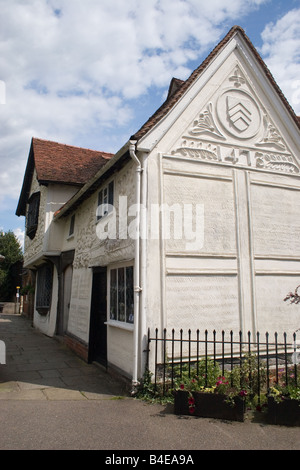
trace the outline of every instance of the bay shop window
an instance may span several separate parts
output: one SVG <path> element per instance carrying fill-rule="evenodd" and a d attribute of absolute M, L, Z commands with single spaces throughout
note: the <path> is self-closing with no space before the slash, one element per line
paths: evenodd
<path fill-rule="evenodd" d="M 110 320 L 121 322 L 129 324 L 133 324 L 134 320 L 134 306 L 133 283 L 133 266 L 124 266 L 126 267 L 121 267 L 110 269 L 109 296 L 109 316 Z"/>

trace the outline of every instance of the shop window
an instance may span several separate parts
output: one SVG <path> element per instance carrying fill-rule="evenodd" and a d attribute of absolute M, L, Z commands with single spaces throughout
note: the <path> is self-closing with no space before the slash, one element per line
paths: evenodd
<path fill-rule="evenodd" d="M 126 267 L 122 267 L 115 269 L 111 269 L 110 274 L 110 319 L 127 323 L 134 323 L 134 309 L 133 286 L 133 266 L 128 266 Z"/>
<path fill-rule="evenodd" d="M 48 313 L 50 309 L 51 305 L 52 292 L 53 276 L 53 266 L 50 264 L 46 264 L 38 269 L 37 276 L 36 304 L 36 308 L 38 312 L 42 315 L 44 315 Z"/>

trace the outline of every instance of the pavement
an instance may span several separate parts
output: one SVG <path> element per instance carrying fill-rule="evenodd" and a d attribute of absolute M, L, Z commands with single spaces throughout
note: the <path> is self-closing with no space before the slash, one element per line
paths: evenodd
<path fill-rule="evenodd" d="M 50 338 L 33 328 L 30 321 L 22 315 L 10 315 L 0 314 L 0 339 L 6 344 L 6 365 L 0 365 L 0 400 L 86 400 L 99 399 L 127 394 L 125 382 L 119 381 L 109 375 L 103 367 L 93 364 L 88 364 L 75 355 L 64 343 L 56 338 Z"/>
<path fill-rule="evenodd" d="M 99 450 L 104 451 L 98 455 L 98 463 L 121 463 L 130 464 L 130 461 L 115 461 L 125 455 L 134 457 L 141 456 L 138 466 L 153 464 L 150 460 L 151 455 L 160 455 L 161 451 L 177 455 L 183 452 L 192 452 L 193 460 L 202 458 L 201 450 L 300 450 L 300 427 L 273 426 L 247 420 L 243 423 L 174 415 L 172 405 L 149 404 L 130 396 L 127 385 L 96 364 L 88 364 L 79 358 L 60 341 L 46 336 L 36 330 L 27 318 L 20 315 L 10 315 L 0 314 L 0 340 L 6 344 L 6 365 L 0 365 L 0 450 Z"/>

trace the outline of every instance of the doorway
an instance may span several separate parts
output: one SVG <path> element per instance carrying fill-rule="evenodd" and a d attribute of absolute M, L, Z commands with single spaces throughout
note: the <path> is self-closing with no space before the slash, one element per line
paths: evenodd
<path fill-rule="evenodd" d="M 62 326 L 62 334 L 65 334 L 67 330 L 68 324 L 70 306 L 71 294 L 72 285 L 73 269 L 72 265 L 69 265 L 65 270 L 63 274 L 63 305 Z"/>
<path fill-rule="evenodd" d="M 89 347 L 89 362 L 97 362 L 107 367 L 107 328 L 106 324 L 107 318 L 107 267 L 94 269 L 93 276 L 92 292 L 91 307 L 90 324 Z"/>

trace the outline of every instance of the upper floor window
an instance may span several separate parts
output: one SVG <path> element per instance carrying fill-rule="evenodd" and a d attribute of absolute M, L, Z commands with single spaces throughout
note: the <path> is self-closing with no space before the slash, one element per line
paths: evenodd
<path fill-rule="evenodd" d="M 33 239 L 36 233 L 38 225 L 39 214 L 40 198 L 40 192 L 37 192 L 32 194 L 28 201 L 28 208 L 26 224 L 26 234 L 30 237 L 28 238 Z"/>
<path fill-rule="evenodd" d="M 70 238 L 73 234 L 74 236 L 75 222 L 75 214 L 73 214 L 70 221 L 69 232 L 69 236 Z"/>
<path fill-rule="evenodd" d="M 114 202 L 114 183 L 112 180 L 109 184 L 99 191 L 98 196 L 97 218 L 97 221 L 112 211 L 112 209 Z"/>

